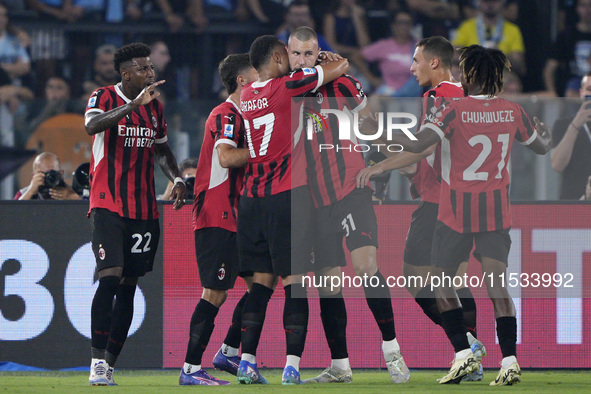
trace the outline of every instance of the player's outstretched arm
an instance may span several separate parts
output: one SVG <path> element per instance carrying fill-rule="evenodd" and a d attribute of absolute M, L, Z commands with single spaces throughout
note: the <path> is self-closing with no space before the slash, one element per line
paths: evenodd
<path fill-rule="evenodd" d="M 419 153 L 403 152 L 397 153 L 390 157 L 373 166 L 360 170 L 356 177 L 357 188 L 362 188 L 369 182 L 370 178 L 388 171 L 404 168 L 414 164 L 433 153 L 435 149 L 436 143 L 425 150 Z"/>
<path fill-rule="evenodd" d="M 187 194 L 186 186 L 182 180 L 180 172 L 174 156 L 167 142 L 155 145 L 155 153 L 157 161 L 163 172 L 174 184 L 171 194 L 170 199 L 174 199 L 173 209 L 177 210 L 184 206 Z"/>
<path fill-rule="evenodd" d="M 224 168 L 239 168 L 244 167 L 248 163 L 249 155 L 249 150 L 246 148 L 236 148 L 232 145 L 221 143 L 216 148 L 218 155 L 220 165 Z"/>
<path fill-rule="evenodd" d="M 552 141 L 550 132 L 547 126 L 536 117 L 534 117 L 534 126 L 536 130 L 537 134 L 536 138 L 531 144 L 527 145 L 528 148 L 537 154 L 544 155 L 550 150 Z"/>
<path fill-rule="evenodd" d="M 398 144 L 403 146 L 405 152 L 417 153 L 417 154 L 422 152 L 439 142 L 441 137 L 434 129 L 435 126 L 429 124 L 421 126 L 421 127 L 418 133 L 414 134 L 415 139 L 410 139 L 405 133 L 393 133 L 392 138 L 388 139 L 388 143 L 393 144 Z M 442 130 L 438 129 L 442 136 L 443 134 Z"/>
<path fill-rule="evenodd" d="M 333 61 L 326 60 L 322 61 L 319 66 L 323 69 L 323 78 L 322 85 L 324 85 L 335 80 L 343 74 L 347 72 L 349 65 L 349 61 L 345 58 L 341 58 Z"/>
<path fill-rule="evenodd" d="M 145 87 L 135 99 L 126 104 L 103 113 L 92 112 L 85 114 L 85 128 L 88 135 L 94 135 L 104 131 L 114 126 L 124 117 L 139 107 L 147 104 L 160 95 L 161 94 L 154 89 L 166 81 L 162 80 L 154 83 L 152 85 Z"/>

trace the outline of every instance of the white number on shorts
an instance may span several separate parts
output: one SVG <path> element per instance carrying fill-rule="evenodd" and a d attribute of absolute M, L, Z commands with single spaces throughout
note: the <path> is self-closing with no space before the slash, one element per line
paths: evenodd
<path fill-rule="evenodd" d="M 346 231 L 346 237 L 348 237 L 350 233 L 350 227 L 352 232 L 356 230 L 356 227 L 353 219 L 352 214 L 348 214 L 342 222 L 343 229 Z M 347 223 L 347 219 L 349 221 L 350 225 Z"/>
<path fill-rule="evenodd" d="M 150 245 L 151 241 L 151 237 L 152 237 L 150 232 L 148 232 L 143 236 L 138 233 L 133 234 L 132 237 L 133 238 L 137 240 L 131 249 L 132 254 L 133 253 L 141 253 L 148 252 L 151 250 Z M 146 241 L 142 250 L 140 246 L 144 237 L 146 238 Z"/>

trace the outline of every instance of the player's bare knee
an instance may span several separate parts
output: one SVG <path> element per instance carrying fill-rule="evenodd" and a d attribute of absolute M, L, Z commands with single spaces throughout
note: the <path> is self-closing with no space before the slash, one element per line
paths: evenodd
<path fill-rule="evenodd" d="M 203 288 L 202 298 L 218 308 L 222 306 L 226 299 L 228 294 L 227 290 L 215 289 L 211 289 Z"/>

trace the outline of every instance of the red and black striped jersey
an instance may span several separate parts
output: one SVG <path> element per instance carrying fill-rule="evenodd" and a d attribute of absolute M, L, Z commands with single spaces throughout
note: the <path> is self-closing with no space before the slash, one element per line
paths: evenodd
<path fill-rule="evenodd" d="M 510 180 L 507 165 L 514 139 L 527 146 L 536 139 L 537 134 L 528 116 L 520 105 L 498 97 L 489 98 L 485 96 L 469 96 L 464 98 L 441 98 L 436 100 L 436 105 L 428 109 L 425 123 L 421 128 L 429 128 L 435 131 L 441 139 L 441 188 L 438 219 L 454 230 L 461 233 L 484 232 L 510 228 L 511 224 L 511 212 L 509 196 L 509 188 Z"/>
<path fill-rule="evenodd" d="M 196 173 L 194 192 L 195 198 L 193 206 L 193 230 L 209 227 L 218 227 L 229 231 L 236 232 L 236 220 L 240 190 L 243 184 L 244 168 L 232 169 L 224 168 L 220 165 L 217 147 L 221 144 L 227 144 L 237 148 L 244 148 L 244 126 L 239 109 L 231 99 L 227 99 L 224 103 L 220 104 L 212 110 L 206 122 L 203 142 Z"/>
<path fill-rule="evenodd" d="M 94 135 L 90 168 L 90 211 L 94 208 L 104 208 L 117 213 L 123 217 L 144 220 L 158 218 L 159 215 L 156 204 L 154 178 L 154 160 L 155 144 L 167 143 L 167 127 L 163 114 L 162 104 L 157 100 L 152 100 L 149 104 L 141 106 L 120 120 L 117 125 Z M 107 112 L 131 101 L 121 91 L 121 83 L 117 85 L 99 88 L 91 94 L 86 110 L 86 114 Z"/>
<path fill-rule="evenodd" d="M 314 202 L 317 207 L 333 204 L 341 200 L 356 188 L 355 175 L 366 166 L 361 151 L 354 149 L 358 142 L 354 134 L 350 133 L 351 139 L 339 140 L 339 125 L 336 116 L 323 116 L 323 122 L 317 123 L 313 133 L 306 133 L 305 144 L 305 149 L 307 165 L 307 180 Z M 342 110 L 346 109 L 352 112 L 357 112 L 363 109 L 368 101 L 359 81 L 349 75 L 343 75 L 332 82 L 323 86 L 313 95 L 314 99 L 307 99 L 304 114 L 314 111 L 317 115 L 320 109 L 335 109 Z M 314 108 L 308 108 L 309 104 Z"/>
<path fill-rule="evenodd" d="M 434 153 L 418 162 L 416 171 L 412 179 L 411 192 L 414 199 L 420 197 L 422 201 L 438 204 L 439 201 L 440 187 L 440 163 L 441 147 L 438 143 Z M 424 93 L 424 109 L 430 108 L 434 103 L 433 99 L 437 97 L 464 97 L 464 91 L 460 83 L 456 83 L 447 81 L 444 81 L 435 87 Z M 423 123 L 425 115 L 423 110 Z"/>
<path fill-rule="evenodd" d="M 243 195 L 250 197 L 262 197 L 276 194 L 305 184 L 305 177 L 292 181 L 291 157 L 295 130 L 292 126 L 291 106 L 293 97 L 300 97 L 312 91 L 316 91 L 323 83 L 323 72 L 321 67 L 302 69 L 280 78 L 275 78 L 262 82 L 254 82 L 242 88 L 240 108 L 244 119 L 246 138 L 250 154 L 249 162 L 245 174 L 245 185 Z M 298 144 L 296 148 L 302 145 Z"/>

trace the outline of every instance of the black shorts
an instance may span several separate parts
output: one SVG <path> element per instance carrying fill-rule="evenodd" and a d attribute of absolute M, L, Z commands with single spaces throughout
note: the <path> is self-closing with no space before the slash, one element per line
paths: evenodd
<path fill-rule="evenodd" d="M 438 220 L 435 229 L 432 250 L 432 265 L 447 269 L 456 269 L 464 261 L 469 254 L 473 246 L 475 246 L 474 255 L 480 262 L 483 256 L 495 259 L 508 265 L 508 257 L 511 245 L 511 241 L 508 229 L 484 232 L 468 233 L 458 233 Z"/>
<path fill-rule="evenodd" d="M 198 229 L 194 232 L 195 240 L 195 251 L 199 272 L 200 279 L 202 287 L 209 289 L 226 290 L 233 288 L 236 280 L 237 275 L 242 276 L 251 276 L 252 272 L 239 272 L 239 262 L 238 247 L 236 237 L 236 233 L 220 228 L 214 227 Z"/>
<path fill-rule="evenodd" d="M 431 266 L 431 252 L 433 241 L 434 230 L 437 222 L 438 211 L 439 205 L 434 203 L 426 202 L 421 201 L 416 209 L 413 213 L 411 223 L 406 237 L 404 253 L 404 262 L 414 266 Z"/>
<path fill-rule="evenodd" d="M 239 205 L 237 232 L 241 269 L 264 273 L 272 273 L 277 276 L 287 276 L 306 272 L 307 267 L 292 271 L 291 256 L 292 237 L 291 230 L 291 222 L 292 218 L 291 209 L 291 189 L 274 195 L 257 198 L 241 197 Z M 301 251 L 302 256 L 307 252 Z M 310 256 L 310 251 L 306 255 Z"/>
<path fill-rule="evenodd" d="M 315 259 L 314 270 L 326 267 L 346 266 L 346 262 L 341 240 L 345 237 L 347 248 L 352 251 L 365 246 L 378 246 L 377 238 L 378 234 L 377 221 L 372 201 L 372 191 L 368 187 L 361 189 L 355 189 L 341 200 L 328 206 L 318 208 L 314 216 L 315 232 L 314 253 Z"/>
<path fill-rule="evenodd" d="M 139 277 L 152 270 L 160 236 L 160 227 L 158 219 L 148 220 L 140 220 L 121 217 L 116 213 L 100 208 L 94 208 L 91 213 L 92 237 L 92 248 L 95 255 L 98 271 L 112 267 L 123 267 L 123 277 Z"/>

